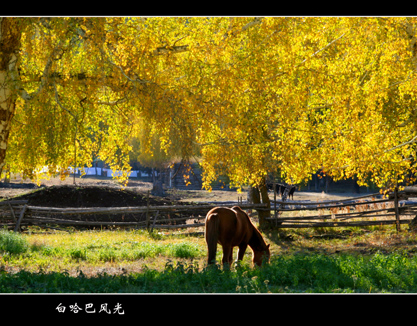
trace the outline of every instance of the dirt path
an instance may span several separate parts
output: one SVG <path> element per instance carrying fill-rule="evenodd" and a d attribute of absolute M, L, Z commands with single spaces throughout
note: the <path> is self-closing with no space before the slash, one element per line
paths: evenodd
<path fill-rule="evenodd" d="M 167 191 L 167 196 L 174 200 L 192 202 L 237 201 L 240 196 L 245 202 L 247 197 L 246 192 L 238 193 L 237 191 L 219 190 L 214 190 L 210 192 L 203 190 L 177 190 L 173 189 Z M 0 198 L 10 198 L 31 192 L 40 187 L 28 180 L 22 180 L 18 177 L 11 180 L 10 187 L 1 183 L 0 186 Z M 296 191 L 294 194 L 294 201 L 321 201 L 345 199 L 351 197 L 357 197 L 365 194 L 343 193 L 330 193 L 330 194 L 311 192 L 302 192 Z M 77 186 L 86 187 L 112 187 L 117 189 L 121 189 L 120 185 L 114 180 L 104 177 L 88 176 L 81 178 L 76 176 L 75 181 Z M 128 184 L 126 189 L 144 194 L 152 188 L 152 183 L 131 179 Z M 60 180 L 60 178 L 52 178 L 49 180 L 42 180 L 41 187 L 62 186 L 74 185 L 74 180 L 72 176 L 64 180 Z M 269 193 L 270 199 L 273 199 L 273 193 Z"/>
<path fill-rule="evenodd" d="M 182 201 L 206 202 L 215 201 L 238 201 L 238 197 L 243 197 L 243 201 L 246 201 L 247 196 L 246 192 L 238 193 L 235 191 L 230 191 L 214 190 L 210 192 L 202 190 L 191 190 L 189 191 L 180 191 L 183 197 Z M 296 191 L 294 194 L 294 201 L 308 201 L 312 202 L 319 201 L 324 201 L 339 200 L 366 195 L 367 194 L 344 193 L 333 193 L 325 194 L 324 192 L 320 193 L 314 192 L 304 192 Z M 272 201 L 274 197 L 272 192 L 269 193 L 269 197 Z M 280 196 L 277 196 L 278 201 Z"/>

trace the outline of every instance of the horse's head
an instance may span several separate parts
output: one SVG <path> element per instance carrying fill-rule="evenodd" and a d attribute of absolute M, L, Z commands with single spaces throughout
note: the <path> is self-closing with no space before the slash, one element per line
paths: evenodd
<path fill-rule="evenodd" d="M 263 262 L 269 263 L 270 259 L 270 249 L 269 251 L 270 244 L 269 244 L 265 247 L 259 250 L 254 250 L 253 252 L 253 256 L 252 261 L 254 265 L 261 266 Z"/>

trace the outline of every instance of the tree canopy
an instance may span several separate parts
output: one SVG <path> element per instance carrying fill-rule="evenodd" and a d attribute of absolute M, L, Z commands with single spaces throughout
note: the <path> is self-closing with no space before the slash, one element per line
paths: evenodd
<path fill-rule="evenodd" d="M 124 180 L 129 172 L 128 160 L 133 137 L 140 142 L 142 154 L 185 158 L 198 157 L 203 169 L 203 181 L 206 188 L 221 174 L 228 175 L 233 185 L 261 185 L 268 173 L 278 173 L 289 182 L 296 183 L 308 180 L 311 174 L 321 170 L 337 179 L 357 176 L 359 184 L 375 183 L 380 187 L 390 187 L 405 180 L 411 182 L 416 171 L 417 115 L 417 80 L 416 19 L 411 17 L 135 17 L 91 17 L 31 18 L 2 18 L 0 32 L 0 83 L 0 150 L 7 148 L 6 157 L 0 156 L 0 167 L 36 179 L 42 167 L 48 166 L 51 173 L 68 174 L 67 167 L 90 165 L 94 157 L 100 157 L 116 169 L 125 170 Z"/>

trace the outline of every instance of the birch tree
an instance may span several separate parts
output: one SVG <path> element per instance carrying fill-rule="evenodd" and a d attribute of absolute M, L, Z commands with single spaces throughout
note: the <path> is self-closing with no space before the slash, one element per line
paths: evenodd
<path fill-rule="evenodd" d="M 198 156 L 203 169 L 204 186 L 207 190 L 220 174 L 226 174 L 235 186 L 248 185 L 264 187 L 267 173 L 278 173 L 290 183 L 306 182 L 319 169 L 337 179 L 356 177 L 360 185 L 371 183 L 387 188 L 402 182 L 413 182 L 416 169 L 416 19 L 412 17 L 182 17 L 47 18 L 5 18 L 1 19 L 0 168 L 6 164 L 14 171 L 36 179 L 42 166 L 49 166 L 51 173 L 66 175 L 68 166 L 91 164 L 93 155 L 109 161 L 113 168 L 124 170 L 126 180 L 129 170 L 128 162 L 129 142 L 133 136 L 139 138 L 144 152 L 153 155 L 156 136 L 160 149 L 167 155 L 189 158 Z"/>

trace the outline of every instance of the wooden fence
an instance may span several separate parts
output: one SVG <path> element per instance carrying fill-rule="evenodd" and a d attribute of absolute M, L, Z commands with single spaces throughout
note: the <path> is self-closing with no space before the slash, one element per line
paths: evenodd
<path fill-rule="evenodd" d="M 399 192 L 396 190 L 388 195 L 388 198 L 384 197 L 379 194 L 371 194 L 359 197 L 348 198 L 343 200 L 316 202 L 304 202 L 280 200 L 273 201 L 271 207 L 274 213 L 273 217 L 266 219 L 271 222 L 272 226 L 279 228 L 298 228 L 321 227 L 337 227 L 360 226 L 383 225 L 395 224 L 398 231 L 400 231 L 400 224 L 407 224 L 417 216 L 417 201 L 410 200 L 410 197 L 417 197 L 416 189 L 411 189 L 408 186 L 405 191 Z"/>
<path fill-rule="evenodd" d="M 66 226 L 81 227 L 107 227 L 111 226 L 137 228 L 146 228 L 150 230 L 164 228 L 184 228 L 204 226 L 204 224 L 201 220 L 205 219 L 207 212 L 214 207 L 221 206 L 230 207 L 232 203 L 225 203 L 221 204 L 215 203 L 200 205 L 147 206 L 129 207 L 112 207 L 104 208 L 100 207 L 86 208 L 62 208 L 31 206 L 28 205 L 27 201 L 5 201 L 0 203 L 0 225 L 18 231 L 23 226 L 35 225 L 52 229 Z M 252 209 L 267 208 L 266 204 L 248 204 L 238 203 L 242 209 Z"/>
<path fill-rule="evenodd" d="M 379 194 L 375 194 L 333 201 L 313 202 L 305 202 L 281 200 L 272 201 L 270 207 L 266 204 L 252 204 L 240 202 L 217 202 L 204 204 L 161 206 L 120 207 L 68 208 L 61 208 L 30 206 L 27 201 L 19 200 L 12 200 L 0 202 L 0 225 L 19 232 L 22 226 L 36 225 L 41 227 L 52 228 L 71 226 L 79 228 L 104 227 L 114 226 L 119 227 L 156 229 L 167 228 L 184 228 L 204 226 L 204 220 L 208 210 L 218 206 L 230 207 L 237 205 L 246 210 L 270 210 L 272 215 L 268 220 L 271 227 L 282 228 L 335 227 L 382 225 L 395 224 L 399 231 L 401 224 L 409 223 L 417 216 L 417 201 L 409 200 L 412 196 L 417 197 L 417 191 L 392 192 L 388 198 L 380 198 Z"/>

